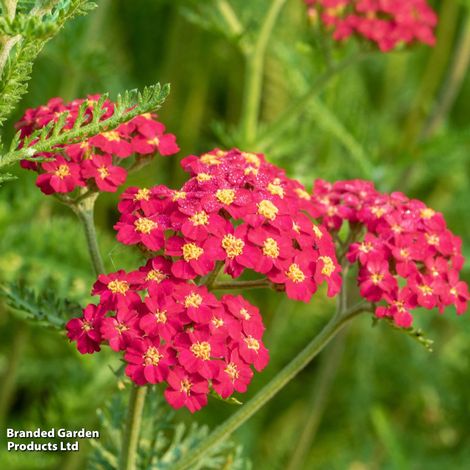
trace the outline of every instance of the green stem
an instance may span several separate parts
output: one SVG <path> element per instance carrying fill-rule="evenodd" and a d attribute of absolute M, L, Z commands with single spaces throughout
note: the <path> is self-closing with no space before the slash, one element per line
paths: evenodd
<path fill-rule="evenodd" d="M 128 413 L 123 435 L 119 470 L 135 470 L 138 445 L 142 416 L 147 388 L 132 386 L 128 407 Z"/>
<path fill-rule="evenodd" d="M 192 468 L 207 451 L 227 437 L 241 426 L 274 396 L 302 370 L 308 365 L 311 361 L 329 342 L 341 329 L 344 325 L 364 310 L 363 302 L 340 315 L 335 315 L 315 338 L 270 382 L 226 421 L 218 427 L 205 439 L 179 462 L 173 466 L 172 470 L 183 470 Z"/>
<path fill-rule="evenodd" d="M 94 206 L 98 193 L 83 200 L 78 204 L 71 206 L 79 218 L 83 225 L 86 237 L 89 252 L 94 269 L 97 276 L 105 272 L 104 264 L 100 253 L 94 221 Z"/>
<path fill-rule="evenodd" d="M 371 56 L 363 53 L 356 56 L 351 57 L 330 68 L 316 79 L 308 90 L 301 96 L 293 101 L 293 102 L 279 118 L 274 123 L 270 124 L 266 130 L 260 135 L 256 142 L 258 150 L 265 151 L 283 137 L 283 132 L 292 120 L 300 115 L 309 104 L 310 100 L 319 94 L 327 84 L 330 79 L 351 65 L 358 63 L 366 58 Z"/>
<path fill-rule="evenodd" d="M 265 279 L 254 280 L 233 282 L 214 282 L 210 285 L 207 286 L 209 290 L 231 290 L 248 289 L 252 289 L 272 287 L 273 285 L 269 280 Z"/>
<path fill-rule="evenodd" d="M 443 87 L 440 99 L 436 105 L 435 110 L 421 136 L 421 138 L 426 139 L 430 137 L 438 130 L 452 106 L 461 88 L 462 84 L 467 72 L 470 61 L 470 14 L 468 14 L 463 27 L 463 31 L 458 44 L 447 79 Z"/>
<path fill-rule="evenodd" d="M 258 38 L 253 48 L 247 52 L 247 59 L 245 77 L 245 84 L 241 123 L 241 132 L 244 145 L 248 146 L 254 143 L 256 139 L 261 102 L 265 57 L 267 47 L 270 36 L 278 16 L 287 0 L 272 0 L 271 5 L 262 25 L 260 31 Z"/>
<path fill-rule="evenodd" d="M 216 5 L 228 28 L 234 36 L 240 36 L 243 31 L 243 27 L 229 2 L 226 0 L 216 0 Z"/>

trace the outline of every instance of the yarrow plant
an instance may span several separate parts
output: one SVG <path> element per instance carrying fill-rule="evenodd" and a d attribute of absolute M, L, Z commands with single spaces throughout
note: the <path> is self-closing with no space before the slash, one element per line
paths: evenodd
<path fill-rule="evenodd" d="M 100 275 L 92 293 L 101 296 L 99 305 L 89 305 L 80 319 L 71 319 L 67 326 L 69 338 L 76 341 L 80 353 L 94 353 L 104 341 L 115 351 L 124 350 L 127 374 L 137 385 L 167 381 L 166 399 L 175 408 L 184 406 L 193 412 L 206 404 L 210 387 L 223 398 L 228 398 L 234 391 L 245 392 L 252 376 L 251 364 L 260 372 L 268 363 L 268 353 L 262 342 L 263 324 L 259 311 L 240 296 L 223 295 L 219 300 L 209 290 L 243 287 L 270 286 L 283 291 L 291 298 L 308 302 L 320 282 L 327 281 L 329 295 L 335 295 L 340 290 L 341 282 L 333 241 L 324 228 L 313 223 L 311 198 L 300 183 L 287 177 L 282 170 L 267 162 L 261 154 L 216 149 L 199 157 L 189 156 L 181 162 L 191 177 L 178 191 L 160 185 L 150 188 L 129 188 L 122 195 L 118 207 L 122 215 L 115 226 L 120 243 L 136 245 L 150 258 L 144 266 L 129 274 L 121 271 L 107 275 Z M 247 270 L 260 274 L 261 278 L 232 284 L 216 282 L 220 271 L 238 279 Z"/>
<path fill-rule="evenodd" d="M 176 154 L 179 150 L 174 134 L 165 133 L 165 126 L 157 120 L 155 114 L 148 113 L 136 117 L 112 130 L 104 132 L 78 142 L 65 145 L 58 145 L 53 152 L 37 153 L 33 157 L 48 160 L 38 163 L 33 160 L 21 160 L 21 167 L 39 173 L 36 184 L 44 194 L 60 194 L 71 193 L 77 189 L 86 187 L 92 190 L 104 192 L 114 192 L 126 181 L 128 171 L 133 168 L 124 161 L 133 156 L 134 165 L 145 163 L 156 153 L 166 156 Z M 93 95 L 83 99 L 77 99 L 65 104 L 61 98 L 52 98 L 46 105 L 27 110 L 16 126 L 23 141 L 36 131 L 64 119 L 63 133 L 73 129 L 78 117 L 85 125 L 93 119 L 92 111 L 100 99 L 100 95 Z M 101 121 L 113 116 L 115 106 L 113 102 L 107 99 L 103 101 Z M 37 139 L 34 139 L 28 144 L 33 147 Z"/>
<path fill-rule="evenodd" d="M 337 237 L 344 224 L 349 224 L 350 236 L 345 242 L 346 257 L 349 262 L 359 264 L 358 283 L 361 296 L 376 305 L 375 313 L 379 317 L 391 317 L 398 326 L 408 328 L 413 322 L 411 311 L 418 307 L 429 309 L 438 308 L 441 314 L 447 306 L 454 305 L 458 314 L 465 313 L 469 297 L 468 286 L 458 278 L 464 262 L 461 250 L 461 239 L 453 234 L 447 227 L 443 216 L 420 201 L 410 199 L 401 193 L 384 194 L 377 191 L 371 182 L 358 180 L 329 183 L 322 180 L 316 180 L 313 191 L 313 200 L 322 221 Z"/>
<path fill-rule="evenodd" d="M 266 288 L 295 301 L 311 302 L 313 295 L 323 287 L 329 297 L 338 297 L 337 310 L 317 336 L 252 399 L 172 467 L 177 470 L 204 466 L 201 460 L 213 447 L 241 425 L 301 371 L 348 321 L 365 312 L 387 319 L 400 329 L 412 330 L 414 311 L 420 307 L 442 311 L 452 304 L 460 315 L 466 310 L 469 297 L 468 287 L 459 277 L 464 263 L 460 239 L 448 229 L 442 215 L 401 193 L 381 194 L 371 182 L 359 180 L 330 183 L 317 179 L 311 192 L 260 153 L 216 148 L 199 156 L 191 154 L 180 162 L 188 177 L 182 186 L 174 189 L 158 183 L 151 187 L 129 187 L 120 193 L 115 231 L 117 241 L 140 253 L 143 261 L 131 271 L 107 272 L 102 261 L 94 227 L 94 202 L 102 192 L 115 192 L 124 186 L 128 173 L 147 164 L 155 155 L 170 156 L 180 151 L 174 135 L 169 133 L 154 112 L 165 99 L 168 88 L 157 85 L 135 95 L 128 92 L 114 103 L 105 96 L 93 95 L 67 103 L 60 98 L 52 98 L 46 105 L 27 110 L 16 126 L 19 132 L 5 157 L 0 158 L 0 166 L 21 160 L 21 167 L 38 173 L 36 184 L 44 194 L 52 195 L 72 208 L 84 226 L 96 278 L 91 293 L 97 299 L 65 324 L 66 334 L 82 355 L 98 353 L 105 345 L 120 355 L 131 390 L 119 459 L 119 469 L 135 470 L 139 430 L 145 394 L 150 385 L 161 384 L 166 401 L 175 409 L 186 407 L 192 414 L 207 405 L 209 396 L 239 403 L 233 394 L 246 392 L 255 372 L 260 372 L 269 364 L 262 313 L 243 296 L 247 289 Z M 433 45 L 437 17 L 425 0 L 305 0 L 311 19 L 320 20 L 338 42 L 355 35 L 368 39 L 385 52 L 418 42 Z M 259 134 L 265 56 L 270 34 L 286 0 L 273 0 L 254 43 L 228 1 L 217 2 L 217 21 L 224 21 L 228 34 L 244 55 L 246 76 L 240 123 L 232 141 L 245 149 L 265 149 L 279 129 L 306 105 L 339 66 L 330 68 L 304 97 L 293 103 L 279 121 Z M 15 18 L 16 2 L 1 2 L 8 7 L 9 22 Z M 358 288 L 351 293 L 351 278 Z M 8 39 L 12 48 L 17 36 Z"/>
<path fill-rule="evenodd" d="M 426 0 L 305 0 L 310 18 L 315 21 L 318 17 L 326 28 L 332 31 L 334 39 L 338 41 L 345 40 L 353 35 L 362 37 L 376 44 L 382 52 L 387 52 L 393 50 L 403 44 L 409 45 L 415 42 L 420 42 L 431 46 L 435 44 L 434 29 L 437 23 L 437 16 Z"/>

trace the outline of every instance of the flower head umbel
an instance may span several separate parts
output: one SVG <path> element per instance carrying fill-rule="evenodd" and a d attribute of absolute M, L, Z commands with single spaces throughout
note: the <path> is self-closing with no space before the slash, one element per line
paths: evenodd
<path fill-rule="evenodd" d="M 145 267 L 130 273 L 122 271 L 100 276 L 93 289 L 93 293 L 100 296 L 100 304 L 86 306 L 82 317 L 71 319 L 67 324 L 68 337 L 77 343 L 78 350 L 83 354 L 99 351 L 102 344 L 107 343 L 114 351 L 123 351 L 126 375 L 138 385 L 152 384 L 164 382 L 169 384 L 164 396 L 174 408 L 186 406 L 192 413 L 207 404 L 207 396 L 211 387 L 225 399 L 236 391 L 244 393 L 253 375 L 251 364 L 259 371 L 265 367 L 269 358 L 262 340 L 264 329 L 258 310 L 241 297 L 225 296 L 219 300 L 203 286 L 197 286 L 174 277 L 169 270 L 168 261 L 161 257 L 149 261 Z M 148 276 L 153 272 L 161 272 L 158 276 Z M 142 273 L 147 273 L 146 280 L 142 280 Z"/>
<path fill-rule="evenodd" d="M 420 42 L 431 46 L 435 44 L 434 29 L 437 23 L 437 16 L 426 0 L 305 0 L 310 18 L 315 22 L 319 18 L 325 27 L 333 32 L 334 40 L 344 40 L 353 35 L 360 36 L 375 43 L 384 52 L 392 50 L 403 44 L 407 45 L 416 42 Z"/>
<path fill-rule="evenodd" d="M 323 223 L 334 232 L 338 232 L 344 223 L 349 223 L 350 229 L 356 235 L 356 239 L 348 248 L 346 258 L 351 264 L 358 263 L 358 283 L 361 296 L 373 303 L 380 303 L 375 312 L 378 317 L 391 317 L 398 326 L 410 327 L 413 320 L 411 312 L 416 306 L 430 309 L 437 308 L 442 312 L 447 306 L 454 305 L 459 315 L 466 310 L 469 297 L 468 286 L 458 278 L 463 265 L 460 239 L 448 229 L 442 215 L 420 201 L 410 199 L 400 193 L 384 194 L 378 192 L 370 182 L 358 180 L 340 181 L 333 184 L 318 179 L 314 186 L 312 199 Z"/>
<path fill-rule="evenodd" d="M 174 154 L 179 151 L 174 135 L 165 133 L 165 126 L 156 119 L 156 115 L 148 113 L 136 117 L 113 130 L 100 133 L 85 140 L 57 146 L 52 153 L 38 153 L 34 157 L 44 157 L 52 161 L 37 162 L 23 159 L 20 166 L 38 172 L 37 185 L 45 194 L 62 193 L 71 193 L 79 187 L 85 187 L 103 192 L 115 192 L 126 180 L 129 166 L 123 161 L 133 156 L 138 160 L 147 159 L 158 153 L 165 156 Z M 72 129 L 79 114 L 79 110 L 83 103 L 86 103 L 84 124 L 88 124 L 92 118 L 93 104 L 98 102 L 99 96 L 89 96 L 87 100 L 78 99 L 66 104 L 59 98 L 52 98 L 47 104 L 34 109 L 28 109 L 16 125 L 21 132 L 21 143 L 35 131 L 43 128 L 51 122 L 56 122 L 65 114 L 64 131 Z M 105 99 L 102 109 L 104 113 L 101 119 L 107 119 L 114 114 L 114 103 Z M 35 139 L 29 144 L 34 145 Z"/>
<path fill-rule="evenodd" d="M 121 217 L 115 226 L 118 240 L 126 244 L 137 244 L 146 250 L 172 257 L 172 273 L 176 278 L 189 280 L 206 276 L 214 270 L 217 262 L 222 265 L 223 271 L 233 278 L 238 278 L 249 270 L 260 274 L 279 290 L 284 290 L 290 298 L 308 302 L 320 283 L 325 281 L 328 286 L 328 294 L 332 296 L 338 292 L 341 284 L 334 245 L 328 232 L 314 223 L 312 218 L 318 215 L 309 194 L 298 181 L 288 178 L 281 169 L 267 162 L 262 154 L 247 153 L 236 149 L 225 151 L 216 149 L 200 156 L 190 156 L 182 160 L 183 169 L 191 175 L 187 182 L 178 190 L 157 186 L 153 188 L 129 188 L 122 196 L 119 206 Z"/>

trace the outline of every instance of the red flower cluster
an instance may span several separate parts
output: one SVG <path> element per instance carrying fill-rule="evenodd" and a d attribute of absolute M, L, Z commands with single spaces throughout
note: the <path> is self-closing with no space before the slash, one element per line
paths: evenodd
<path fill-rule="evenodd" d="M 434 28 L 437 23 L 437 17 L 435 13 L 425 0 L 305 0 L 311 17 L 315 18 L 319 15 L 324 25 L 331 29 L 335 40 L 343 40 L 354 34 L 361 36 L 376 43 L 381 50 L 385 52 L 395 49 L 401 43 L 410 44 L 416 41 L 431 45 L 435 44 Z"/>
<path fill-rule="evenodd" d="M 327 282 L 329 296 L 335 295 L 340 289 L 341 280 L 333 242 L 326 229 L 311 222 L 314 211 L 310 196 L 299 182 L 288 178 L 280 168 L 266 162 L 263 155 L 243 152 L 236 149 L 225 151 L 216 149 L 199 157 L 189 156 L 182 161 L 182 166 L 192 176 L 177 192 L 161 185 L 148 189 L 130 188 L 123 193 L 118 208 L 122 215 L 115 227 L 118 241 L 128 245 L 138 244 L 146 250 L 173 257 L 172 274 L 179 279 L 191 279 L 209 274 L 216 268 L 216 262 L 223 263 L 225 272 L 234 278 L 240 277 L 246 268 L 264 275 L 281 290 L 285 289 L 290 298 L 308 302 L 322 280 Z"/>
<path fill-rule="evenodd" d="M 101 343 L 107 343 L 114 351 L 124 351 L 127 375 L 138 385 L 166 382 L 168 386 L 165 392 L 166 400 L 175 408 L 186 406 L 192 413 L 207 404 L 207 396 L 211 387 L 223 398 L 228 398 L 234 391 L 245 392 L 253 374 L 250 364 L 260 372 L 267 364 L 269 359 L 268 352 L 262 342 L 264 328 L 259 311 L 240 296 L 225 295 L 219 300 L 204 287 L 176 279 L 171 273 L 171 262 L 163 257 L 155 257 L 139 270 L 128 273 L 122 271 L 100 276 L 94 286 L 92 293 L 101 297 L 98 305 L 91 304 L 86 307 L 81 318 L 74 318 L 67 323 L 67 334 L 70 339 L 77 342 L 77 348 L 83 354 L 99 351 Z"/>
<path fill-rule="evenodd" d="M 359 262 L 358 282 L 361 295 L 369 301 L 375 303 L 383 301 L 376 311 L 378 317 L 392 317 L 398 326 L 410 327 L 413 320 L 410 311 L 417 307 L 432 309 L 437 307 L 441 313 L 447 305 L 455 305 L 458 315 L 466 311 L 469 294 L 467 284 L 459 279 L 459 273 L 463 266 L 464 259 L 461 253 L 461 240 L 449 231 L 442 215 L 436 212 L 418 200 L 411 200 L 401 193 L 383 194 L 378 192 L 370 182 L 358 180 L 340 181 L 332 184 L 318 179 L 314 186 L 312 199 L 324 224 L 332 231 L 339 231 L 344 221 L 348 221 L 352 230 L 360 234 L 362 239 L 351 244 L 346 258 L 352 263 Z"/>
<path fill-rule="evenodd" d="M 37 185 L 44 194 L 69 193 L 80 187 L 88 186 L 106 192 L 114 192 L 126 181 L 127 171 L 122 166 L 122 161 L 134 155 L 138 158 L 152 155 L 158 152 L 162 155 L 171 155 L 179 151 L 174 134 L 165 134 L 165 126 L 156 120 L 154 114 L 143 114 L 111 131 L 101 133 L 81 142 L 59 146 L 54 153 L 38 153 L 36 157 L 52 158 L 52 161 L 38 163 L 27 160 L 21 161 L 21 167 L 38 172 Z M 79 99 L 64 104 L 62 98 L 53 98 L 44 106 L 27 110 L 21 120 L 16 124 L 16 128 L 21 130 L 21 139 L 29 136 L 36 130 L 42 128 L 52 121 L 57 121 L 66 112 L 65 130 L 72 129 L 77 118 L 80 107 L 85 100 Z M 87 100 L 88 106 L 85 112 L 85 124 L 92 120 L 92 108 L 100 96 L 89 96 Z M 107 119 L 114 114 L 114 104 L 107 99 L 102 106 L 106 111 L 101 119 Z"/>

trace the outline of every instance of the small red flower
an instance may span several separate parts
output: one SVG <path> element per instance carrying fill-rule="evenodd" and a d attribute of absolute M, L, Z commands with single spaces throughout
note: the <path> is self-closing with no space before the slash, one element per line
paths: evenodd
<path fill-rule="evenodd" d="M 54 161 L 41 163 L 41 167 L 44 172 L 37 177 L 36 184 L 44 194 L 63 193 L 67 193 L 72 191 L 78 187 L 85 185 L 80 175 L 80 167 L 76 164 L 68 161 L 61 157 L 57 157 Z"/>
<path fill-rule="evenodd" d="M 66 323 L 67 335 L 70 340 L 77 342 L 77 349 L 82 354 L 91 354 L 96 351 L 100 351 L 100 344 L 102 340 L 100 329 L 104 313 L 102 307 L 91 304 L 83 310 L 83 317 L 79 318 L 73 318 Z"/>
<path fill-rule="evenodd" d="M 86 179 L 93 179 L 99 190 L 109 192 L 115 192 L 119 186 L 120 186 L 125 182 L 127 175 L 126 170 L 120 167 L 112 165 L 112 159 L 111 155 L 95 155 L 88 159 L 83 161 L 81 173 L 82 177 Z"/>
<path fill-rule="evenodd" d="M 175 363 L 174 352 L 166 346 L 161 345 L 159 341 L 148 338 L 132 340 L 126 350 L 124 358 L 127 363 L 125 371 L 128 376 L 138 385 L 144 385 L 147 383 L 155 384 L 164 381 L 168 375 L 169 370 L 169 366 Z"/>
<path fill-rule="evenodd" d="M 188 373 L 183 367 L 175 367 L 168 373 L 167 381 L 169 385 L 164 394 L 168 402 L 173 408 L 178 409 L 184 406 L 188 408 L 191 413 L 197 411 L 207 404 L 207 396 L 209 392 L 209 387 L 207 379 L 196 373 Z"/>

